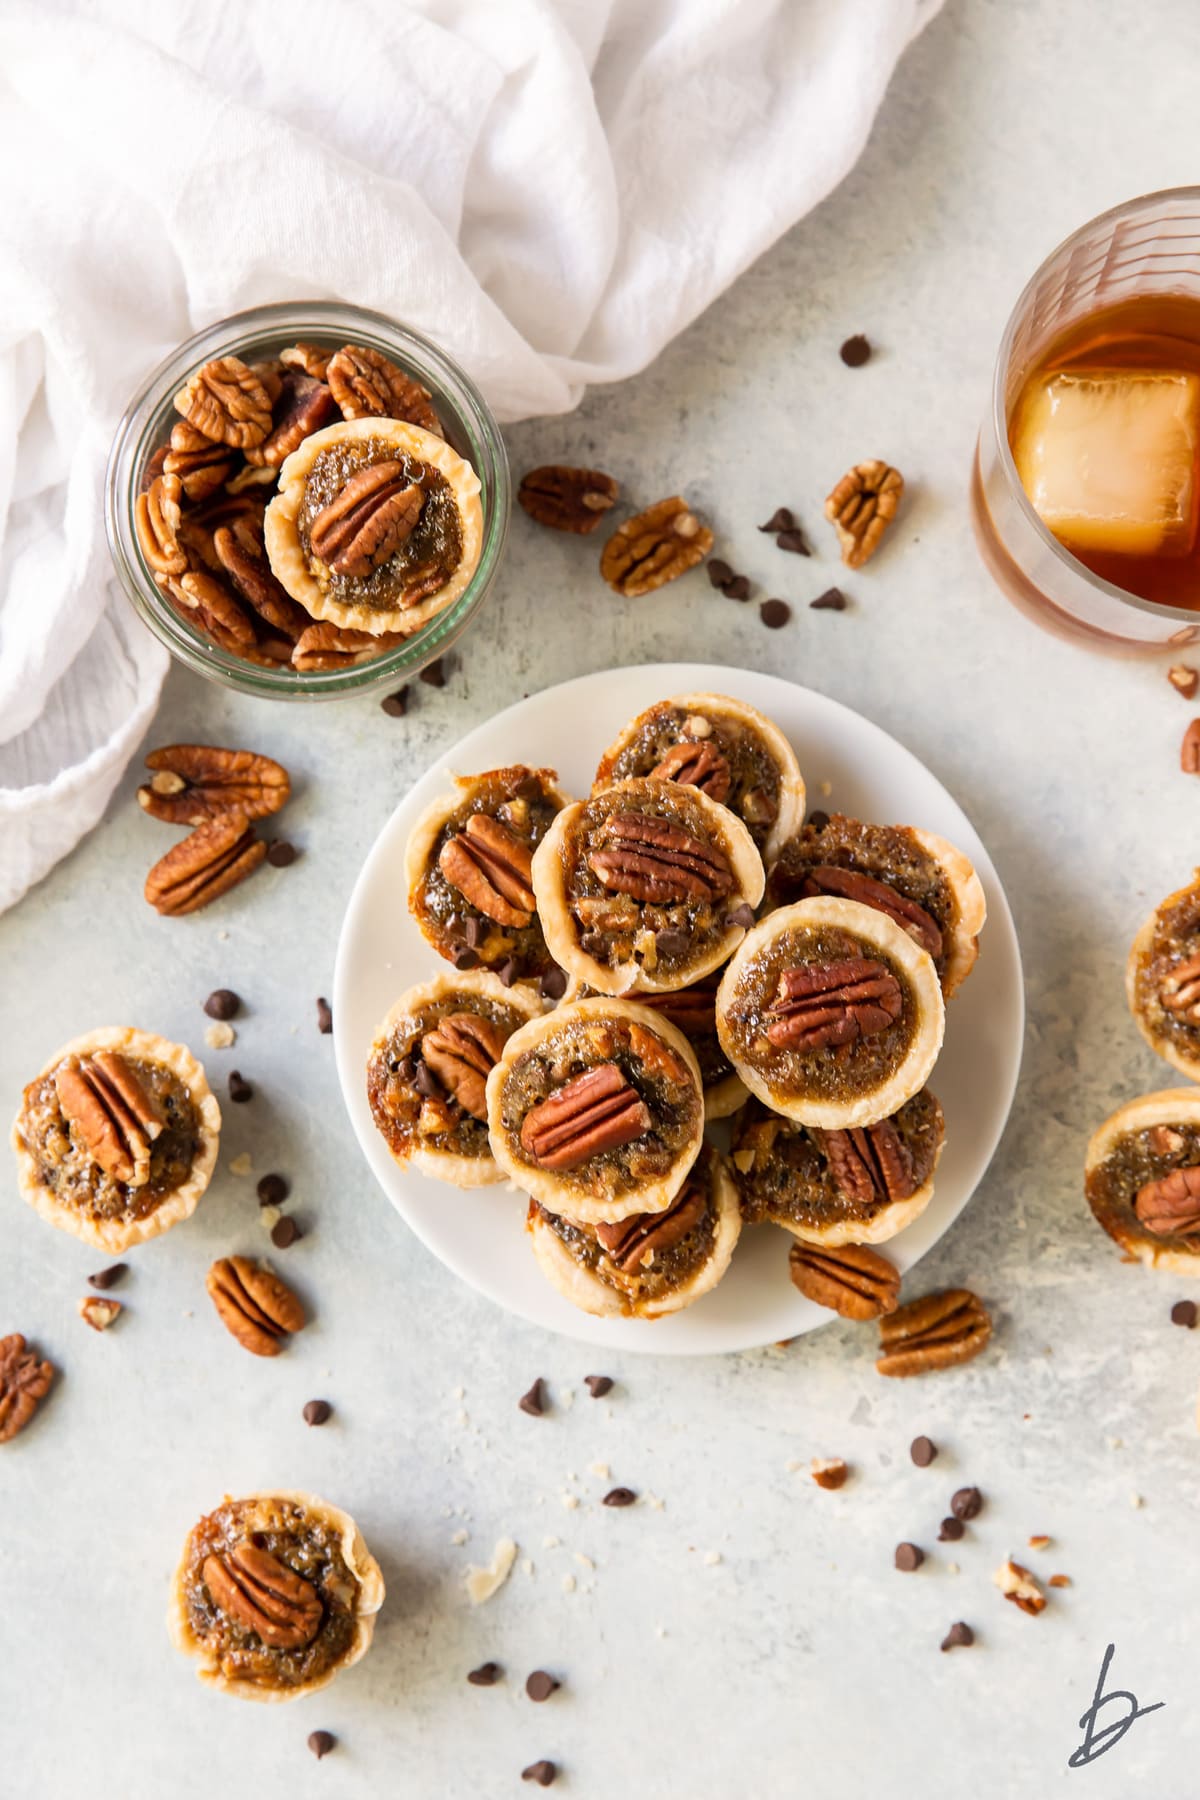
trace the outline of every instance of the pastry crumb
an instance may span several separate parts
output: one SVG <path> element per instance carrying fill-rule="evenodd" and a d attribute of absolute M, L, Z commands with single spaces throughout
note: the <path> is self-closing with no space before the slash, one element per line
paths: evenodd
<path fill-rule="evenodd" d="M 602 1462 L 594 1462 L 589 1465 L 590 1473 L 603 1480 L 609 1479 L 611 1474 L 610 1466 L 606 1463 Z"/>
<path fill-rule="evenodd" d="M 461 1546 L 466 1544 L 469 1539 L 469 1534 L 466 1529 L 459 1528 L 452 1536 L 450 1541 L 455 1546 Z"/>
<path fill-rule="evenodd" d="M 511 1538 L 502 1538 L 496 1543 L 490 1564 L 486 1566 L 469 1565 L 464 1576 L 464 1583 L 468 1597 L 473 1605 L 480 1605 L 493 1597 L 509 1578 L 517 1556 L 517 1545 Z"/>
<path fill-rule="evenodd" d="M 715 1550 L 708 1550 L 703 1557 L 703 1563 L 707 1566 L 714 1566 L 719 1565 L 722 1561 L 722 1557 L 721 1553 Z"/>
<path fill-rule="evenodd" d="M 576 1588 L 576 1578 L 569 1572 L 562 1577 L 562 1588 L 564 1592 L 569 1594 L 574 1592 Z"/>
<path fill-rule="evenodd" d="M 573 1553 L 575 1561 L 588 1571 L 593 1571 L 596 1565 L 592 1559 L 586 1554 L 582 1552 L 577 1551 Z"/>
<path fill-rule="evenodd" d="M 206 1027 L 204 1035 L 207 1046 L 214 1050 L 229 1048 L 236 1042 L 236 1033 L 232 1025 L 225 1021 L 215 1021 Z"/>
<path fill-rule="evenodd" d="M 228 1164 L 229 1172 L 237 1177 L 245 1177 L 251 1173 L 253 1166 L 252 1160 L 248 1152 L 243 1152 L 233 1158 Z"/>
<path fill-rule="evenodd" d="M 569 1511 L 576 1510 L 580 1504 L 578 1496 L 568 1492 L 564 1492 L 561 1497 L 564 1508 Z"/>
<path fill-rule="evenodd" d="M 559 1547 L 561 1540 L 555 1535 L 550 1534 L 543 1537 L 543 1548 L 548 1549 L 554 1549 Z"/>

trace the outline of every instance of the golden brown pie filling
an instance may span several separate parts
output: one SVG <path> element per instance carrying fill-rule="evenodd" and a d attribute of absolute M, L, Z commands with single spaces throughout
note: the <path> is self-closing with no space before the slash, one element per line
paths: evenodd
<path fill-rule="evenodd" d="M 528 1021 L 528 1013 L 464 989 L 420 1005 L 397 1022 L 384 1042 L 377 1046 L 367 1065 L 367 1092 L 374 1122 L 396 1156 L 404 1160 L 418 1146 L 456 1156 L 490 1159 L 485 1090 L 487 1077 L 512 1033 Z"/>
<path fill-rule="evenodd" d="M 1152 1039 L 1173 1045 L 1188 1059 L 1200 1057 L 1200 881 L 1181 891 L 1156 911 L 1150 945 L 1137 956 L 1132 978 L 1132 1000 L 1140 1021 Z"/>
<path fill-rule="evenodd" d="M 715 1005 L 721 974 L 719 970 L 681 989 L 660 993 L 638 993 L 637 1002 L 677 1027 L 688 1038 L 700 1069 L 702 1083 L 706 1093 L 732 1078 L 734 1071 L 721 1046 L 716 1027 Z M 578 997 L 588 997 L 593 991 L 584 985 L 578 991 Z"/>
<path fill-rule="evenodd" d="M 1151 1242 L 1157 1250 L 1200 1256 L 1200 1124 L 1182 1121 L 1170 1124 L 1162 1123 L 1120 1135 L 1104 1159 L 1086 1172 L 1085 1192 L 1096 1221 L 1119 1243 L 1129 1248 L 1137 1242 Z"/>
<path fill-rule="evenodd" d="M 614 758 L 604 758 L 597 772 L 596 786 L 600 788 L 634 777 L 654 776 L 699 786 L 710 798 L 730 808 L 744 821 L 760 852 L 780 811 L 780 769 L 759 735 L 747 723 L 725 713 L 701 714 L 664 701 L 644 715 L 637 729 Z"/>

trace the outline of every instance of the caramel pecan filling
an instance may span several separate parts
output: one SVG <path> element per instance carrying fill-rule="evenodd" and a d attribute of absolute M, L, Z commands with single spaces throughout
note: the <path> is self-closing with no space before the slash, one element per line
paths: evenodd
<path fill-rule="evenodd" d="M 1200 1046 L 1200 882 L 1186 889 L 1173 903 L 1159 908 L 1149 952 L 1140 959 L 1135 976 L 1135 1001 L 1142 1020 L 1154 1035 L 1171 1041 L 1192 1056 Z"/>
<path fill-rule="evenodd" d="M 851 1219 L 869 1220 L 885 1205 L 910 1198 L 931 1177 L 944 1135 L 941 1107 L 927 1088 L 908 1101 L 891 1117 L 864 1130 L 826 1131 L 808 1128 L 776 1115 L 755 1100 L 742 1110 L 735 1125 L 732 1158 L 743 1214 L 748 1222 L 776 1221 L 817 1228 Z"/>
<path fill-rule="evenodd" d="M 1099 1223 L 1120 1243 L 1150 1237 L 1194 1251 L 1200 1234 L 1200 1129 L 1190 1123 L 1162 1124 L 1121 1136 L 1104 1161 L 1087 1172 L 1086 1196 Z"/>
<path fill-rule="evenodd" d="M 461 521 L 453 491 L 440 471 L 380 439 L 332 444 L 317 455 L 309 472 L 297 520 L 299 535 L 316 579 L 342 602 L 387 610 L 412 607 L 442 589 L 463 558 Z"/>
<path fill-rule="evenodd" d="M 780 771 L 771 752 L 749 725 L 720 713 L 710 716 L 662 702 L 645 715 L 615 758 L 603 762 L 596 778 L 599 786 L 645 775 L 695 787 L 741 816 L 760 850 L 779 813 Z"/>
<path fill-rule="evenodd" d="M 481 1158 L 490 1156 L 486 1119 L 486 1079 L 501 1056 L 506 1039 L 526 1020 L 524 1014 L 465 992 L 422 1007 L 396 1024 L 386 1042 L 374 1051 L 367 1068 L 367 1093 L 374 1121 L 395 1155 L 402 1158 L 421 1147 L 456 1155 Z"/>
<path fill-rule="evenodd" d="M 639 1215 L 616 1224 L 602 1224 L 589 1228 L 553 1214 L 534 1203 L 533 1210 L 586 1270 L 634 1302 L 653 1300 L 678 1289 L 698 1272 L 712 1253 L 718 1220 L 711 1199 L 711 1150 L 706 1150 L 675 1203 L 663 1213 Z"/>

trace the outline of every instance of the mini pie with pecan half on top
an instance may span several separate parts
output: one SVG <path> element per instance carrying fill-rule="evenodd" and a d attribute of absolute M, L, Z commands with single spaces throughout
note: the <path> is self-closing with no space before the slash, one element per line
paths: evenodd
<path fill-rule="evenodd" d="M 821 1130 L 781 1117 L 753 1098 L 733 1123 L 732 1160 L 744 1220 L 748 1223 L 774 1222 L 801 1240 L 833 1246 L 882 1243 L 895 1235 L 923 1213 L 934 1192 L 934 1173 L 945 1141 L 942 1107 L 926 1087 L 907 1101 L 891 1116 L 868 1126 L 839 1130 Z"/>
<path fill-rule="evenodd" d="M 1200 870 L 1190 884 L 1167 897 L 1144 922 L 1133 941 L 1126 967 L 1126 995 L 1136 1024 L 1153 1050 L 1191 1080 L 1200 1081 Z"/>
<path fill-rule="evenodd" d="M 547 945 L 555 959 L 572 975 L 600 993 L 663 992 L 684 988 L 719 967 L 741 940 L 762 895 L 764 876 L 761 860 L 745 824 L 697 787 L 652 778 L 631 778 L 562 810 L 533 858 L 532 881 Z"/>
<path fill-rule="evenodd" d="M 640 1006 L 607 997 L 569 1002 L 523 1027 L 510 1038 L 487 1083 L 488 1120 L 494 1157 L 513 1182 L 548 1210 L 586 1224 L 610 1223 L 666 1210 L 678 1194 L 700 1149 L 704 1126 L 703 1098 L 697 1060 L 685 1036 L 665 1019 Z"/>
<path fill-rule="evenodd" d="M 206 1188 L 217 1159 L 221 1117 L 201 1066 L 183 1045 L 128 1027 L 108 1027 L 82 1035 L 59 1050 L 25 1089 L 11 1139 L 17 1157 L 19 1187 L 26 1200 L 49 1222 L 112 1254 L 159 1235 L 192 1214 Z"/>
<path fill-rule="evenodd" d="M 1085 1170 L 1085 1193 L 1096 1220 L 1129 1257 L 1176 1275 L 1200 1276 L 1200 1092 L 1179 1088 L 1156 1091 L 1123 1105 L 1106 1120 L 1089 1141 Z"/>
<path fill-rule="evenodd" d="M 729 807 L 746 825 L 758 849 L 768 864 L 804 819 L 805 787 L 793 748 L 776 725 L 753 707 L 732 697 L 709 693 L 691 693 L 660 701 L 627 724 L 600 760 L 593 788 L 595 793 L 632 777 L 654 777 L 697 787 L 714 800 Z"/>
<path fill-rule="evenodd" d="M 577 1308 L 592 1315 L 656 1318 L 684 1309 L 716 1285 L 729 1265 L 741 1228 L 737 1194 L 725 1160 L 714 1147 L 705 1143 L 679 1194 L 666 1210 L 588 1227 L 547 1211 L 535 1200 L 530 1205 L 526 1224 L 540 1268 L 555 1287 Z"/>
<path fill-rule="evenodd" d="M 438 953 L 462 970 L 480 965 L 502 972 L 505 981 L 540 977 L 554 966 L 537 911 L 531 876 L 532 854 L 546 836 L 556 815 L 569 803 L 555 785 L 556 771 L 515 766 L 456 779 L 455 790 L 429 804 L 414 826 L 405 849 L 405 871 L 409 908 L 423 935 Z"/>
<path fill-rule="evenodd" d="M 316 619 L 373 634 L 412 633 L 450 605 L 464 592 L 478 563 L 482 541 L 480 482 L 474 470 L 444 440 L 409 422 L 372 416 L 338 423 L 313 433 L 281 464 L 278 493 L 264 514 L 264 538 L 271 569 L 286 591 Z"/>
<path fill-rule="evenodd" d="M 945 1007 L 932 958 L 889 915 L 854 901 L 821 895 L 775 911 L 746 936 L 725 970 L 717 1000 L 717 1022 L 721 1045 L 746 1085 L 769 1107 L 802 1124 L 834 1131 L 869 1125 L 898 1111 L 924 1084 L 941 1049 Z"/>
<path fill-rule="evenodd" d="M 384 1595 L 382 1574 L 353 1520 L 345 1512 L 306 1492 L 267 1491 L 225 1501 L 191 1530 L 175 1575 L 168 1613 L 168 1627 L 174 1645 L 197 1660 L 200 1681 L 241 1698 L 266 1702 L 286 1701 L 322 1688 L 367 1652 Z"/>
<path fill-rule="evenodd" d="M 473 1187 L 506 1179 L 492 1156 L 487 1127 L 486 1081 L 511 1034 L 543 1011 L 529 987 L 505 987 L 493 973 L 481 970 L 440 976 L 405 991 L 379 1027 L 367 1065 L 367 1091 L 374 1121 L 397 1161 L 460 1187 Z"/>
<path fill-rule="evenodd" d="M 808 824 L 785 844 L 767 879 L 766 904 L 771 909 L 825 893 L 854 900 L 889 914 L 932 957 L 947 1000 L 971 972 L 978 953 L 978 936 L 986 920 L 986 902 L 982 887 L 970 861 L 946 839 L 914 827 L 873 825 L 838 813 Z"/>

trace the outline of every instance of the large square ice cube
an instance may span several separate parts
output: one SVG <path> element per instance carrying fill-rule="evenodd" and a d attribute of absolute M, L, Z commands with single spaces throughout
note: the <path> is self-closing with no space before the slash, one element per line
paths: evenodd
<path fill-rule="evenodd" d="M 1199 490 L 1195 467 L 1200 430 L 1200 377 L 1182 372 L 1115 370 L 1050 374 L 1022 398 L 1013 439 L 1013 453 L 1020 478 L 1031 503 L 1048 528 L 1068 546 L 1134 555 L 1183 555 L 1190 550 L 1196 531 Z"/>

